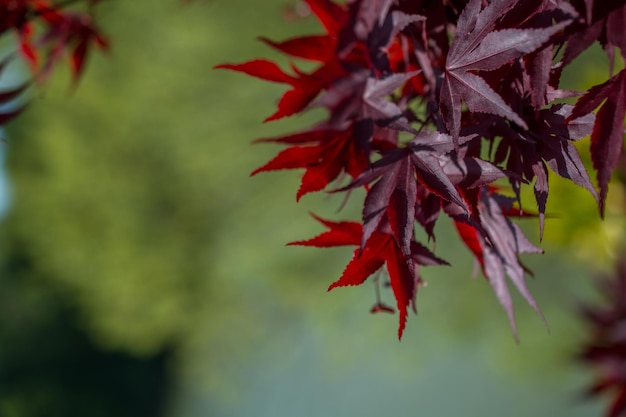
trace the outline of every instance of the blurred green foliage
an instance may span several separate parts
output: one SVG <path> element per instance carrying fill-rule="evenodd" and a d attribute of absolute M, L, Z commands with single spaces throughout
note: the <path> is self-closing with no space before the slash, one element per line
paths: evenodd
<path fill-rule="evenodd" d="M 70 414 L 59 403 L 73 404 L 76 394 L 55 381 L 64 371 L 47 370 L 43 363 L 76 366 L 89 355 L 73 356 L 47 342 L 77 332 L 75 343 L 94 353 L 90 359 L 105 361 L 111 354 L 138 358 L 140 369 L 144 361 L 177 362 L 187 348 L 197 343 L 212 345 L 211 367 L 216 371 L 206 378 L 208 385 L 227 393 L 224 378 L 238 362 L 223 363 L 226 356 L 236 358 L 250 353 L 250 344 L 268 333 L 269 320 L 250 322 L 267 314 L 281 319 L 295 303 L 290 299 L 272 309 L 257 312 L 259 299 L 265 293 L 269 304 L 277 301 L 266 284 L 300 272 L 304 260 L 313 263 L 313 253 L 292 258 L 285 270 L 265 269 L 289 240 L 313 233 L 313 223 L 299 224 L 306 216 L 305 208 L 297 208 L 291 191 L 298 178 L 268 176 L 255 182 L 248 178 L 253 168 L 268 159 L 275 149 L 250 147 L 250 140 L 260 135 L 271 135 L 306 123 L 306 118 L 259 130 L 259 121 L 268 114 L 280 88 L 211 69 L 216 63 L 255 56 L 260 44 L 255 39 L 259 33 L 280 37 L 289 32 L 311 31 L 315 26 L 311 20 L 280 20 L 281 1 L 266 2 L 253 8 L 248 1 L 194 3 L 135 1 L 104 3 L 100 9 L 101 23 L 115 45 L 109 56 L 91 55 L 88 72 L 76 90 L 72 88 L 67 73 L 59 72 L 45 89 L 34 91 L 30 109 L 9 131 L 7 166 L 14 191 L 11 211 L 4 221 L 0 238 L 5 278 L 3 295 L 11 301 L 3 304 L 0 325 L 5 340 L 23 339 L 14 348 L 0 350 L 0 363 L 14 363 L 33 372 L 22 375 L 33 384 L 32 390 L 6 389 L 11 380 L 1 378 L 0 405 L 8 416 L 38 416 L 43 408 L 58 409 L 60 415 L 90 415 L 77 405 Z M 151 387 L 149 375 L 134 387 L 138 396 Z M 100 394 L 106 404 L 115 395 L 104 388 Z M 119 415 L 114 408 L 103 407 L 102 415 Z M 11 375 L 11 369 L 0 366 L 0 375 Z M 40 363 L 32 358 L 43 354 Z"/>
<path fill-rule="evenodd" d="M 411 318 L 402 344 L 395 339 L 397 316 L 368 316 L 375 290 L 369 286 L 324 292 L 351 257 L 351 248 L 323 251 L 282 245 L 320 233 L 323 228 L 306 215 L 309 210 L 328 218 L 358 218 L 360 191 L 339 215 L 344 196 L 307 195 L 298 206 L 295 201 L 299 172 L 270 173 L 249 179 L 249 173 L 277 153 L 278 146 L 250 145 L 250 140 L 303 129 L 320 115 L 315 113 L 263 126 L 260 121 L 271 113 L 283 87 L 211 68 L 221 62 L 239 62 L 261 56 L 287 62 L 254 39 L 261 35 L 276 39 L 320 30 L 314 21 L 283 12 L 295 2 L 242 0 L 195 2 L 133 0 L 101 3 L 101 24 L 113 41 L 110 56 L 91 55 L 84 79 L 74 91 L 67 74 L 59 72 L 46 89 L 34 91 L 31 108 L 11 127 L 6 148 L 9 175 L 14 188 L 12 209 L 0 228 L 2 267 L 0 299 L 0 338 L 12 341 L 0 347 L 0 415 L 11 417 L 40 417 L 43 410 L 56 410 L 58 416 L 123 416 L 288 415 L 275 405 L 289 400 L 268 396 L 275 383 L 306 388 L 311 375 L 332 380 L 355 374 L 345 389 L 345 399 L 361 393 L 363 381 L 373 381 L 369 390 L 384 390 L 390 380 L 409 385 L 437 358 L 463 363 L 465 350 L 481 354 L 467 357 L 467 377 L 459 367 L 453 378 L 471 383 L 477 365 L 487 377 L 492 373 L 526 375 L 533 385 L 540 370 L 542 380 L 572 380 L 570 368 L 561 369 L 580 329 L 571 314 L 571 299 L 588 291 L 580 266 L 564 267 L 555 252 L 528 261 L 539 277 L 530 284 L 551 325 L 554 337 L 549 337 L 540 320 L 517 298 L 522 347 L 515 346 L 503 313 L 484 279 L 471 280 L 472 260 L 446 221 L 438 225 L 438 254 L 453 261 L 454 267 L 423 270 L 429 284 L 419 296 L 420 316 Z M 591 196 L 577 197 L 570 184 L 554 193 L 547 209 L 560 212 L 558 201 L 563 201 L 568 212 L 547 224 L 547 242 L 566 242 L 594 209 Z M 344 396 L 337 394 L 310 406 L 329 416 L 331 406 L 341 416 Z M 368 402 L 361 415 L 375 415 L 377 408 Z M 263 395 L 274 408 L 256 404 Z M 390 397 L 385 404 L 405 404 Z M 492 369 L 475 364 L 488 360 Z M 412 388 L 405 397 L 414 401 Z M 529 221 L 528 231 L 539 227 Z"/>
<path fill-rule="evenodd" d="M 222 240 L 221 235 L 248 233 L 246 228 L 224 220 L 240 211 L 242 223 L 265 210 L 254 203 L 256 185 L 246 179 L 254 164 L 263 162 L 240 132 L 230 133 L 229 127 L 248 124 L 247 135 L 252 138 L 261 113 L 268 107 L 244 109 L 240 103 L 259 101 L 276 90 L 271 87 L 253 93 L 237 87 L 211 69 L 219 60 L 228 59 L 233 40 L 224 45 L 215 6 L 201 2 L 183 7 L 177 2 L 137 2 L 103 5 L 102 25 L 116 42 L 111 56 L 93 56 L 88 74 L 76 91 L 70 91 L 67 77 L 59 77 L 35 99 L 32 108 L 10 132 L 8 168 L 15 191 L 13 209 L 5 223 L 5 235 L 19 236 L 35 267 L 71 296 L 84 314 L 84 325 L 105 347 L 149 354 L 174 343 L 194 325 L 194 318 L 203 305 L 211 304 L 216 264 L 221 252 L 235 250 L 234 244 Z M 261 21 L 279 8 L 267 5 L 254 13 Z M 242 24 L 238 35 L 253 39 L 252 27 Z M 247 8 L 241 7 L 243 20 Z"/>

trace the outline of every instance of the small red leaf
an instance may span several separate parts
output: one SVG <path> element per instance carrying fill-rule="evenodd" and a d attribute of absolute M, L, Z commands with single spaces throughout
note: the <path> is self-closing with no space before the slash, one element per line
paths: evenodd
<path fill-rule="evenodd" d="M 242 72 L 254 77 L 269 81 L 294 85 L 298 80 L 287 74 L 277 65 L 271 61 L 260 59 L 254 60 L 239 64 L 223 64 L 213 67 L 216 69 L 227 69 L 235 71 Z"/>
<path fill-rule="evenodd" d="M 313 214 L 311 215 L 319 222 L 330 229 L 330 230 L 310 239 L 301 241 L 290 242 L 288 245 L 323 247 L 332 247 L 350 245 L 359 245 L 361 240 L 362 228 L 360 223 L 354 222 L 334 222 L 323 219 Z"/>
<path fill-rule="evenodd" d="M 354 251 L 353 258 L 346 267 L 341 277 L 329 286 L 328 291 L 336 287 L 353 286 L 362 284 L 368 277 L 381 268 L 384 264 L 385 260 L 381 253 L 388 241 L 382 239 L 378 239 L 369 245 L 362 251 L 358 249 Z"/>
<path fill-rule="evenodd" d="M 252 172 L 251 177 L 261 172 L 288 169 L 304 168 L 309 165 L 317 163 L 319 160 L 319 148 L 312 146 L 296 146 L 286 149 L 281 152 L 274 158 L 266 164 Z"/>
<path fill-rule="evenodd" d="M 334 50 L 336 43 L 333 39 L 325 35 L 319 35 L 315 36 L 309 36 L 290 39 L 282 42 L 275 42 L 263 37 L 258 38 L 263 42 L 276 49 L 288 55 L 299 58 L 315 61 L 323 62 L 334 57 Z"/>
<path fill-rule="evenodd" d="M 307 86 L 307 87 L 296 88 L 288 91 L 283 95 L 279 102 L 277 111 L 273 114 L 265 119 L 264 122 L 274 121 L 286 117 L 291 116 L 304 110 L 318 94 L 321 89 L 317 86 L 312 87 Z"/>
<path fill-rule="evenodd" d="M 343 20 L 346 16 L 346 12 L 343 7 L 328 0 L 305 0 L 308 5 L 329 34 L 332 35 L 336 35 L 342 27 Z"/>
<path fill-rule="evenodd" d="M 389 274 L 391 286 L 396 299 L 399 316 L 398 340 L 402 338 L 403 332 L 406 325 L 407 315 L 407 307 L 413 300 L 417 282 L 417 278 L 415 272 L 415 265 L 406 259 L 402 253 L 396 245 L 390 245 L 386 251 L 386 263 Z"/>

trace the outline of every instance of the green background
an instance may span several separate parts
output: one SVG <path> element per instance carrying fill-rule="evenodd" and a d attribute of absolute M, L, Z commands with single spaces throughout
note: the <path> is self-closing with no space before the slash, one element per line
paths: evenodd
<path fill-rule="evenodd" d="M 578 301 L 591 297 L 593 270 L 609 268 L 613 247 L 622 232 L 621 195 L 613 192 L 605 225 L 601 227 L 592 198 L 574 185 L 555 181 L 547 210 L 562 215 L 547 222 L 543 256 L 523 258 L 537 276 L 528 282 L 549 322 L 550 332 L 520 297 L 515 297 L 521 344 L 514 342 L 505 315 L 483 277 L 472 278 L 473 260 L 445 219 L 439 223 L 437 252 L 454 266 L 423 270 L 428 284 L 418 296 L 419 316 L 410 316 L 403 341 L 396 340 L 397 316 L 368 314 L 375 297 L 373 285 L 325 292 L 350 259 L 351 250 L 285 247 L 286 242 L 312 237 L 323 230 L 308 214 L 309 210 L 331 219 L 357 219 L 359 192 L 340 214 L 343 196 L 313 195 L 294 202 L 301 172 L 269 173 L 250 178 L 249 173 L 275 155 L 279 146 L 250 144 L 251 140 L 302 129 L 322 115 L 314 113 L 265 125 L 260 122 L 272 113 L 284 87 L 234 73 L 212 69 L 216 64 L 264 57 L 288 63 L 254 38 L 262 35 L 276 40 L 321 30 L 313 19 L 293 18 L 293 4 L 283 0 L 223 0 L 191 2 L 135 0 L 131 2 L 102 2 L 98 16 L 113 45 L 109 54 L 92 54 L 84 77 L 75 90 L 66 71 L 59 71 L 48 86 L 32 90 L 29 110 L 8 129 L 5 150 L 13 201 L 0 229 L 2 268 L 0 293 L 0 415 L 10 417 L 43 416 L 240 416 L 353 416 L 408 415 L 434 417 L 463 416 L 600 416 L 602 403 L 581 401 L 579 394 L 592 375 L 573 362 L 577 346 L 584 337 L 584 328 L 576 315 Z M 584 56 L 565 82 L 579 90 L 603 81 L 608 73 L 597 50 Z M 536 243 L 538 224 L 525 220 L 525 228 Z M 391 293 L 386 289 L 382 297 L 391 304 Z"/>

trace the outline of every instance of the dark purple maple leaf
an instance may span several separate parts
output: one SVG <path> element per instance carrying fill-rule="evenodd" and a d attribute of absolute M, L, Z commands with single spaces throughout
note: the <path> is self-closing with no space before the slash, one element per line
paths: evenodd
<path fill-rule="evenodd" d="M 385 128 L 413 133 L 418 133 L 411 125 L 406 115 L 409 111 L 400 107 L 397 103 L 389 100 L 389 96 L 395 91 L 399 89 L 418 72 L 393 74 L 382 78 L 377 78 L 370 75 L 368 70 L 362 69 L 353 73 L 339 81 L 320 96 L 315 105 L 329 109 L 333 114 L 328 124 L 335 125 L 340 125 L 349 120 L 355 120 L 359 122 L 368 121 Z"/>
<path fill-rule="evenodd" d="M 398 105 L 392 102 L 387 99 L 392 93 L 408 81 L 411 77 L 415 76 L 417 72 L 412 73 L 394 74 L 381 79 L 377 79 L 371 77 L 367 79 L 363 93 L 363 107 L 361 111 L 362 118 L 369 118 L 376 122 L 380 125 L 394 129 L 414 133 L 418 133 L 411 125 Z"/>
<path fill-rule="evenodd" d="M 512 128 L 505 123 L 497 122 L 492 131 L 503 138 L 496 148 L 494 159 L 495 163 L 503 163 L 506 159 L 506 166 L 509 171 L 518 174 L 518 178 L 510 177 L 515 190 L 519 193 L 519 178 L 522 178 L 529 182 L 534 181 L 534 191 L 539 213 L 540 227 L 540 236 L 543 236 L 545 214 L 548 191 L 548 167 L 554 172 L 563 177 L 588 190 L 597 201 L 598 196 L 592 184 L 587 171 L 573 142 L 590 134 L 594 123 L 594 114 L 587 114 L 582 117 L 567 121 L 572 113 L 573 106 L 559 104 L 537 111 L 530 110 L 531 115 L 527 116 L 528 124 L 528 130 L 520 131 Z"/>
<path fill-rule="evenodd" d="M 591 136 L 591 154 L 593 165 L 597 172 L 597 179 L 600 190 L 599 202 L 601 214 L 604 215 L 604 205 L 608 189 L 608 183 L 623 151 L 624 133 L 624 119 L 626 115 L 626 70 L 623 70 L 604 83 L 594 87 L 578 100 L 568 120 L 583 116 L 588 114 L 603 103 L 597 113 Z"/>
<path fill-rule="evenodd" d="M 444 170 L 444 163 L 440 157 L 454 149 L 451 137 L 437 132 L 418 134 L 407 147 L 385 152 L 382 157 L 344 189 L 359 187 L 370 183 L 381 177 L 368 191 L 363 210 L 363 236 L 362 247 L 364 247 L 370 237 L 379 227 L 384 218 L 388 220 L 394 235 L 405 256 L 409 255 L 415 217 L 418 192 L 418 184 L 445 201 L 451 201 L 464 208 L 469 216 L 469 210 L 454 184 Z"/>
<path fill-rule="evenodd" d="M 451 203 L 445 209 L 455 220 L 455 224 L 461 237 L 473 253 L 480 265 L 484 275 L 488 280 L 500 303 L 506 311 L 514 336 L 518 338 L 513 304 L 506 280 L 506 275 L 528 303 L 541 317 L 545 321 L 539 308 L 527 287 L 524 276 L 527 270 L 520 262 L 519 253 L 544 253 L 541 249 L 533 245 L 524 235 L 519 226 L 509 220 L 507 214 L 511 212 L 515 200 L 492 192 L 486 186 L 465 194 L 471 206 L 476 208 L 481 228 L 477 228 L 458 217 L 457 212 Z"/>
<path fill-rule="evenodd" d="M 572 28 L 570 38 L 564 53 L 562 63 L 565 65 L 570 63 L 597 40 L 601 43 L 611 61 L 610 68 L 612 73 L 614 54 L 614 47 L 619 47 L 623 56 L 626 52 L 626 34 L 623 27 L 626 22 L 626 0 L 605 1 L 601 0 L 572 0 L 571 4 L 583 18 L 578 20 Z"/>
<path fill-rule="evenodd" d="M 495 0 L 481 11 L 482 0 L 470 0 L 459 18 L 456 35 L 450 47 L 441 88 L 439 105 L 447 127 L 455 140 L 459 137 L 461 127 L 460 123 L 462 109 L 461 104 L 465 103 L 471 112 L 490 113 L 510 120 L 522 128 L 527 129 L 527 124 L 482 77 L 473 72 L 477 71 L 489 71 L 494 70 L 516 59 L 535 51 L 548 42 L 553 35 L 559 32 L 571 22 L 565 21 L 542 28 L 506 29 L 494 31 L 498 18 L 507 13 L 516 4 L 515 0 Z"/>

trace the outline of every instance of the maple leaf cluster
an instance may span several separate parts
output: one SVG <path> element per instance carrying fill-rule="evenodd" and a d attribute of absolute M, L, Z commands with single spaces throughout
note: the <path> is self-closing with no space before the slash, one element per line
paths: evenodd
<path fill-rule="evenodd" d="M 82 3 L 78 1 L 54 2 L 50 0 L 1 0 L 0 5 L 0 34 L 12 30 L 16 32 L 19 40 L 19 46 L 22 56 L 26 59 L 39 79 L 46 79 L 56 63 L 66 55 L 69 55 L 70 66 L 75 81 L 81 76 L 88 53 L 92 47 L 103 49 L 109 48 L 109 42 L 97 26 L 94 19 L 95 7 L 101 0 L 87 0 L 81 2 L 87 5 L 84 10 L 69 9 L 70 5 Z"/>
<path fill-rule="evenodd" d="M 9 54 L 0 64 L 0 73 L 13 58 L 20 57 L 27 62 L 36 81 L 40 84 L 47 79 L 58 62 L 67 56 L 74 82 L 78 81 L 85 68 L 85 63 L 90 50 L 94 47 L 104 50 L 108 49 L 109 43 L 96 24 L 94 16 L 96 4 L 101 0 L 93 0 L 56 2 L 49 0 L 0 0 L 0 35 L 14 34 L 17 40 L 18 54 Z M 0 93 L 0 104 L 9 103 L 22 93 L 31 83 L 25 83 Z M 21 113 L 23 107 L 19 109 L 0 113 L 0 127 Z M 83 2 L 83 9 L 70 7 Z"/>
<path fill-rule="evenodd" d="M 263 38 L 259 40 L 291 58 L 289 71 L 266 59 L 217 66 L 288 86 L 278 103 L 277 110 L 265 120 L 272 121 L 314 108 L 325 108 L 328 117 L 309 129 L 276 138 L 259 140 L 287 145 L 276 157 L 252 173 L 296 168 L 305 170 L 295 198 L 319 191 L 343 192 L 362 187 L 366 189 L 361 222 L 334 222 L 317 218 L 328 230 L 317 237 L 292 244 L 321 247 L 356 245 L 353 257 L 339 279 L 328 288 L 361 284 L 385 265 L 399 314 L 398 336 L 402 336 L 409 307 L 414 307 L 423 266 L 447 264 L 416 239 L 415 226 L 423 229 L 431 242 L 435 240 L 434 226 L 440 215 L 451 217 L 463 242 L 473 254 L 507 314 L 516 336 L 513 307 L 508 280 L 537 312 L 542 315 L 525 283 L 526 269 L 518 256 L 523 253 L 542 253 L 513 221 L 517 217 L 534 215 L 521 209 L 520 187 L 533 186 L 541 236 L 543 232 L 551 172 L 587 189 L 603 214 L 609 180 L 622 152 L 626 106 L 626 74 L 625 69 L 584 93 L 561 89 L 561 73 L 573 60 L 597 40 L 613 61 L 615 50 L 626 56 L 626 0 L 607 1 L 597 0 L 351 0 L 343 4 L 327 0 L 304 1 L 321 24 L 325 32 L 278 42 Z M 591 157 L 598 180 L 594 186 L 574 142 L 591 135 Z M 302 70 L 294 60 L 316 63 L 312 71 Z M 378 301 L 372 311 L 394 311 Z M 566 104 L 568 98 L 577 98 L 574 105 Z M 511 191 L 502 195 L 503 184 Z"/>

